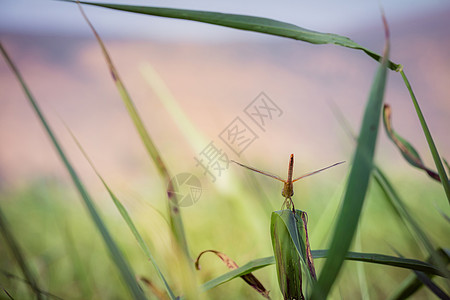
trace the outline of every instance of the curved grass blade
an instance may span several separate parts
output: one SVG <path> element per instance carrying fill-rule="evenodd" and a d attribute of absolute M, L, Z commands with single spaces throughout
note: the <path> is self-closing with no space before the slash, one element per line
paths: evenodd
<path fill-rule="evenodd" d="M 401 70 L 400 73 L 408 90 L 409 90 L 410 94 L 412 100 L 417 114 L 420 122 L 428 144 L 440 178 L 443 187 L 447 197 L 449 204 L 450 202 L 450 184 L 439 154 L 432 137 L 424 117 L 418 103 L 411 86 L 403 70 Z"/>
<path fill-rule="evenodd" d="M 29 285 L 32 291 L 35 295 L 38 300 L 44 299 L 41 293 L 41 289 L 38 284 L 36 279 L 31 269 L 28 264 L 27 260 L 13 234 L 10 229 L 7 221 L 0 206 L 0 231 L 6 244 L 10 249 L 12 254 L 17 262 L 22 273 Z M 6 53 L 0 43 L 0 48 L 3 54 L 6 56 Z"/>
<path fill-rule="evenodd" d="M 201 291 L 206 291 L 231 280 L 245 275 L 275 263 L 275 260 L 273 256 L 269 257 L 263 258 L 253 260 L 238 268 L 224 274 L 201 285 Z"/>
<path fill-rule="evenodd" d="M 159 277 L 163 283 L 166 291 L 170 298 L 170 299 L 175 300 L 176 298 L 174 294 L 157 264 L 156 261 L 151 253 L 149 248 L 138 231 L 127 211 L 120 201 L 112 191 L 106 183 L 103 178 L 99 173 L 93 163 L 90 159 L 87 154 L 84 150 L 79 142 L 70 130 L 69 131 L 70 133 L 83 155 L 90 165 L 108 192 L 116 207 L 120 213 L 122 217 L 127 224 L 133 235 L 137 241 L 139 245 L 147 257 L 153 265 Z"/>
<path fill-rule="evenodd" d="M 373 166 L 373 160 L 380 118 L 386 81 L 387 75 L 387 58 L 389 55 L 389 34 L 386 21 L 383 14 L 383 21 L 385 26 L 386 38 L 386 43 L 384 51 L 384 58 L 376 73 L 372 86 L 366 107 L 360 132 L 357 146 L 343 201 L 343 204 L 338 217 L 330 246 L 329 255 L 324 265 L 321 273 L 311 295 L 313 299 L 325 299 L 330 291 L 333 284 L 341 268 L 345 256 L 349 248 L 356 230 Z"/>
<path fill-rule="evenodd" d="M 424 231 L 421 228 L 414 218 L 409 212 L 404 204 L 404 202 L 399 196 L 386 177 L 382 171 L 377 167 L 375 167 L 373 174 L 376 181 L 382 189 L 390 203 L 401 219 L 405 224 L 407 228 L 410 232 L 412 236 L 417 238 L 425 248 L 429 254 L 433 262 L 444 276 L 450 279 L 450 272 L 446 268 L 446 263 L 442 260 L 441 256 L 436 251 L 431 241 Z"/>
<path fill-rule="evenodd" d="M 265 289 L 261 282 L 251 273 L 249 273 L 239 276 L 249 285 L 266 299 L 270 299 L 269 295 L 269 291 Z M 240 268 L 235 261 L 234 261 L 224 253 L 214 250 L 205 250 L 200 253 L 197 258 L 195 262 L 195 266 L 197 270 L 201 270 L 200 269 L 199 261 L 201 256 L 205 253 L 210 252 L 215 254 L 226 264 L 229 269 L 234 270 Z"/>
<path fill-rule="evenodd" d="M 93 221 L 102 236 L 107 248 L 125 283 L 134 299 L 147 299 L 139 286 L 132 272 L 130 267 L 117 246 L 101 218 L 95 205 L 74 169 L 66 156 L 53 132 L 41 111 L 37 103 L 28 88 L 20 73 L 11 60 L 1 44 L 0 45 L 0 49 L 6 60 L 16 76 L 25 92 L 30 103 L 38 117 L 41 123 L 44 127 L 58 154 L 69 173 L 77 189 L 80 194 Z"/>
<path fill-rule="evenodd" d="M 243 15 L 192 10 L 157 7 L 128 5 L 80 1 L 80 3 L 123 11 L 177 19 L 189 20 L 232 28 L 256 32 L 298 40 L 314 44 L 333 44 L 363 51 L 375 60 L 380 61 L 382 56 L 358 44 L 347 37 L 329 33 L 323 33 L 306 29 L 292 24 L 266 18 Z M 401 66 L 390 61 L 388 63 L 389 68 L 396 71 L 401 69 Z M 68 2 L 76 2 L 71 0 L 60 0 Z"/>
<path fill-rule="evenodd" d="M 424 164 L 419 154 L 410 143 L 400 136 L 394 131 L 392 127 L 391 116 L 391 107 L 385 103 L 383 111 L 383 121 L 386 132 L 391 140 L 397 147 L 400 151 L 403 157 L 413 166 L 423 170 L 432 178 L 440 182 L 439 174 L 428 168 Z"/>
<path fill-rule="evenodd" d="M 408 210 L 405 204 L 404 200 L 402 200 L 385 175 L 377 165 L 375 165 L 372 175 L 376 183 L 380 186 L 393 210 L 397 215 L 411 235 L 417 242 L 418 246 L 422 245 L 426 249 L 434 263 L 442 274 L 445 274 L 445 277 L 450 278 L 450 273 L 446 268 L 446 263 L 436 251 L 430 239 L 422 229 Z M 332 103 L 330 103 L 333 107 L 333 111 L 336 117 L 342 125 L 350 137 L 356 140 L 356 137 L 347 121 L 337 106 Z"/>
<path fill-rule="evenodd" d="M 176 194 L 169 191 L 174 191 L 171 180 L 171 177 L 165 164 L 160 154 L 147 131 L 141 119 L 129 94 L 122 81 L 102 40 L 82 9 L 81 5 L 79 5 L 80 10 L 84 18 L 95 36 L 104 56 L 113 79 L 131 118 L 149 155 L 152 158 L 155 165 L 167 187 L 169 214 L 172 232 L 178 245 L 183 252 L 185 256 L 184 258 L 186 262 L 190 260 L 190 256 L 187 242 L 181 217 Z M 189 278 L 194 278 L 193 276 L 189 276 Z"/>
<path fill-rule="evenodd" d="M 439 269 L 429 263 L 413 259 L 401 258 L 387 255 L 371 253 L 348 252 L 345 256 L 346 260 L 358 261 L 362 262 L 379 264 L 384 265 L 420 271 L 429 274 L 442 276 Z M 229 272 L 207 282 L 202 285 L 202 290 L 205 291 L 227 282 L 233 279 L 255 271 L 262 268 L 275 264 L 275 256 L 267 257 L 253 260 L 235 270 Z M 328 250 L 312 250 L 311 253 L 314 259 L 326 258 L 328 254 Z"/>
<path fill-rule="evenodd" d="M 291 210 L 273 211 L 271 218 L 271 234 L 273 249 L 275 257 L 278 280 L 281 292 L 282 292 L 284 299 L 305 299 L 305 295 L 308 295 L 316 279 L 316 275 L 308 239 L 307 228 L 307 216 L 305 212 L 298 210 L 294 214 Z"/>

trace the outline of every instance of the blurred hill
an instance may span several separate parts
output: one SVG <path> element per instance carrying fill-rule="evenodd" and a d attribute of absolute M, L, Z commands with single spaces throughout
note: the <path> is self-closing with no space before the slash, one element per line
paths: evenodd
<path fill-rule="evenodd" d="M 280 173 L 284 174 L 288 155 L 295 152 L 298 164 L 307 169 L 319 167 L 335 161 L 350 159 L 353 145 L 331 112 L 329 101 L 336 103 L 349 120 L 354 129 L 358 128 L 377 63 L 363 53 L 335 46 L 317 46 L 275 37 L 268 38 L 262 35 L 260 40 L 235 43 L 170 43 L 161 41 L 126 39 L 105 41 L 113 60 L 152 136 L 175 174 L 195 165 L 193 158 L 211 141 L 229 153 L 230 158 L 236 158 L 218 138 L 219 133 L 237 116 L 245 117 L 243 110 L 262 90 L 282 109 L 283 115 L 269 124 L 266 131 L 255 129 L 258 138 L 242 155 L 250 161 L 262 160 L 266 165 L 279 166 Z M 77 166 L 83 171 L 88 169 L 64 126 L 63 121 L 73 131 L 99 168 L 112 176 L 132 178 L 154 170 L 143 149 L 108 72 L 104 59 L 94 38 L 39 35 L 22 33 L 0 32 L 0 39 L 16 63 L 29 86 Z M 441 155 L 450 159 L 450 140 L 447 135 L 450 124 L 450 61 L 447 56 L 450 51 L 450 10 L 434 15 L 424 15 L 406 20 L 393 20 L 389 22 L 392 35 L 392 60 L 403 65 L 415 92 Z M 29 106 L 16 80 L 4 61 L 0 59 L 0 178 L 11 185 L 31 178 L 65 173 L 38 121 Z M 394 128 L 414 145 L 429 166 L 434 166 L 410 98 L 399 74 L 390 71 L 385 102 L 392 104 Z M 205 144 L 192 144 L 193 138 L 182 133 L 164 106 L 143 78 L 140 68 L 145 64 L 153 65 L 189 119 L 205 140 Z M 384 45 L 381 22 L 377 28 L 357 28 L 347 35 L 360 44 L 380 52 Z M 377 159 L 396 169 L 409 169 L 386 138 L 381 130 Z"/>

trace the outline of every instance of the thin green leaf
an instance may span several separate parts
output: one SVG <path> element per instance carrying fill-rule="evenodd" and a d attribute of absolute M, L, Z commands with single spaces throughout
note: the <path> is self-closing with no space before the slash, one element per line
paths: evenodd
<path fill-rule="evenodd" d="M 129 114 L 133 122 L 148 153 L 152 159 L 167 187 L 167 191 L 174 191 L 171 180 L 171 177 L 165 164 L 160 154 L 147 131 L 141 119 L 129 94 L 122 81 L 102 40 L 82 9 L 81 5 L 79 5 L 80 10 L 84 18 L 94 34 L 100 46 L 113 79 Z M 187 240 L 184 232 L 184 228 L 178 204 L 178 199 L 176 193 L 171 192 L 167 192 L 168 198 L 169 215 L 172 231 L 178 245 L 185 255 L 185 260 L 188 261 L 190 257 Z"/>
<path fill-rule="evenodd" d="M 69 173 L 88 210 L 93 221 L 100 233 L 112 258 L 120 273 L 125 283 L 134 299 L 146 299 L 133 274 L 127 262 L 121 253 L 101 218 L 95 205 L 61 147 L 57 139 L 41 111 L 37 103 L 28 88 L 20 73 L 11 60 L 1 44 L 0 43 L 0 48 L 3 55 L 19 81 L 30 103 L 38 117 L 41 123 L 44 127 L 58 154 Z"/>
<path fill-rule="evenodd" d="M 36 279 L 31 269 L 28 264 L 27 260 L 11 230 L 0 206 L 0 231 L 6 244 L 10 249 L 11 253 L 14 257 L 19 266 L 22 273 L 29 285 L 32 291 L 35 295 L 38 300 L 44 299 L 41 293 L 41 289 L 38 284 Z M 0 48 L 3 54 L 9 62 L 8 56 L 0 43 Z"/>
<path fill-rule="evenodd" d="M 242 276 L 248 274 L 257 270 L 273 264 L 276 262 L 273 256 L 269 257 L 263 258 L 253 260 L 238 268 L 224 274 L 216 278 L 205 283 L 201 287 L 201 291 L 206 291 L 231 280 Z"/>
<path fill-rule="evenodd" d="M 368 101 L 366 107 L 360 132 L 357 146 L 343 201 L 342 207 L 339 214 L 330 246 L 330 253 L 311 295 L 313 299 L 325 299 L 330 291 L 332 286 L 335 281 L 343 263 L 344 258 L 349 248 L 356 230 L 373 166 L 373 160 L 379 124 L 387 74 L 387 58 L 389 55 L 389 34 L 385 18 L 383 17 L 386 34 L 386 43 L 383 61 L 379 67 L 373 82 Z"/>
<path fill-rule="evenodd" d="M 157 7 L 126 5 L 80 1 L 80 3 L 108 8 L 117 10 L 156 16 L 194 21 L 216 25 L 243 30 L 251 31 L 293 39 L 315 44 L 333 44 L 345 47 L 364 51 L 368 55 L 378 61 L 382 60 L 380 55 L 360 45 L 346 37 L 335 34 L 327 33 L 323 33 L 306 29 L 292 24 L 266 18 L 243 15 L 220 13 L 215 12 L 180 9 Z M 389 68 L 393 70 L 399 70 L 402 66 L 389 61 Z M 68 2 L 76 2 L 71 0 L 61 0 Z"/>
<path fill-rule="evenodd" d="M 387 255 L 371 253 L 348 252 L 345 256 L 345 260 L 359 261 L 361 262 L 372 263 L 420 271 L 431 274 L 442 276 L 439 269 L 429 263 L 413 259 L 401 258 Z M 231 280 L 265 267 L 275 264 L 275 256 L 267 257 L 253 260 L 235 270 L 229 272 L 222 275 L 203 284 L 201 289 L 205 291 L 227 282 Z M 312 250 L 311 253 L 314 259 L 326 258 L 328 254 L 328 250 Z"/>
<path fill-rule="evenodd" d="M 69 130 L 74 140 L 82 153 L 108 192 L 115 205 L 137 241 L 139 245 L 143 251 L 149 259 L 153 265 L 159 277 L 163 283 L 166 291 L 170 298 L 171 299 L 175 300 L 176 298 L 174 294 L 157 264 L 156 261 L 151 253 L 149 248 L 138 231 L 127 211 L 120 201 L 115 195 L 106 183 L 103 178 L 99 173 L 96 168 L 79 142 L 70 130 Z"/>
<path fill-rule="evenodd" d="M 440 178 L 443 187 L 447 197 L 449 204 L 450 202 L 450 184 L 439 154 L 432 137 L 424 117 L 418 103 L 411 86 L 403 70 L 400 71 L 400 72 L 406 86 L 410 93 L 410 95 L 420 122 L 428 144 Z"/>
<path fill-rule="evenodd" d="M 403 138 L 394 131 L 392 127 L 391 116 L 392 115 L 391 108 L 388 104 L 385 104 L 383 112 L 383 121 L 386 132 L 391 140 L 397 147 L 400 151 L 403 157 L 413 166 L 423 170 L 432 178 L 440 182 L 439 174 L 428 168 L 424 164 L 419 154 L 410 143 Z"/>

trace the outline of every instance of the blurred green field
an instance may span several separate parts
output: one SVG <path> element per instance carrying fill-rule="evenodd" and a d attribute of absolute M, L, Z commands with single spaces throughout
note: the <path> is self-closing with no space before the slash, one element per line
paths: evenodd
<path fill-rule="evenodd" d="M 0 43 L 2 54 L 13 73 L 0 72 L 18 81 L 44 131 L 33 136 L 31 118 L 10 117 L 26 135 L 5 129 L 5 144 L 11 143 L 11 149 L 5 152 L 5 183 L 0 182 L 0 299 L 141 299 L 150 298 L 167 299 L 155 263 L 167 280 L 169 293 L 189 299 L 261 299 L 240 277 L 198 295 L 198 286 L 229 271 L 224 263 L 208 252 L 200 262 L 201 270 L 194 271 L 192 262 L 199 253 L 209 249 L 223 252 L 241 266 L 256 259 L 273 256 L 272 239 L 286 251 L 288 259 L 280 266 L 281 255 L 276 255 L 278 270 L 292 262 L 297 267 L 305 264 L 304 250 L 284 242 L 282 230 L 271 234 L 271 213 L 280 209 L 283 199 L 279 182 L 231 164 L 212 181 L 200 167 L 195 153 L 210 140 L 208 147 L 219 137 L 235 153 L 229 156 L 223 149 L 213 148 L 219 160 L 225 156 L 227 162 L 237 156 L 246 164 L 275 173 L 285 168 L 278 165 L 280 152 L 294 153 L 298 159 L 294 179 L 319 161 L 339 158 L 347 163 L 295 184 L 294 206 L 307 212 L 309 237 L 312 250 L 329 249 L 328 258 L 314 260 L 319 277 L 312 292 L 295 290 L 295 298 L 304 292 L 308 297 L 342 299 L 384 299 L 401 289 L 405 279 L 415 273 L 410 270 L 385 265 L 345 261 L 341 271 L 340 264 L 347 251 L 362 252 L 366 260 L 373 253 L 424 261 L 439 248 L 449 249 L 448 204 L 450 200 L 450 184 L 419 108 L 412 112 L 416 100 L 402 66 L 389 61 L 389 30 L 384 18 L 385 47 L 381 55 L 343 36 L 315 32 L 290 24 L 258 17 L 216 14 L 211 12 L 135 7 L 118 7 L 123 10 L 208 23 L 295 39 L 313 44 L 334 44 L 349 48 L 376 60 L 370 68 L 355 65 L 361 76 L 339 66 L 339 59 L 330 56 L 339 72 L 351 74 L 348 82 L 336 81 L 339 89 L 329 88 L 327 78 L 311 90 L 330 89 L 328 98 L 312 110 L 313 97 L 303 94 L 299 101 L 296 93 L 309 86 L 307 80 L 292 79 L 290 87 L 278 87 L 287 97 L 278 94 L 280 108 L 262 91 L 264 105 L 270 100 L 279 116 L 285 114 L 272 129 L 265 128 L 258 96 L 251 102 L 244 102 L 243 94 L 223 86 L 231 77 L 240 85 L 245 77 L 225 74 L 217 89 L 207 91 L 213 94 L 227 90 L 230 94 L 209 102 L 205 96 L 179 94 L 183 100 L 179 102 L 154 67 L 145 61 L 137 63 L 144 92 L 140 105 L 125 86 L 133 77 L 122 80 L 120 68 L 116 69 L 114 56 L 83 14 L 97 42 L 97 56 L 88 56 L 109 71 L 107 91 L 117 89 L 117 104 L 97 102 L 97 113 L 88 98 L 86 107 L 79 106 L 77 94 L 73 103 L 80 111 L 71 115 L 73 108 L 67 103 L 61 104 L 77 122 L 59 127 L 44 104 L 42 111 L 39 89 L 23 79 L 15 64 Z M 200 179 L 202 195 L 199 201 L 187 207 L 178 207 L 180 195 L 173 192 L 171 176 L 181 170 L 194 174 Z M 221 134 L 232 135 L 231 124 L 244 114 L 255 122 L 260 136 L 253 134 L 251 143 L 260 137 L 265 140 L 241 156 L 250 144 L 238 153 L 235 142 L 226 141 Z M 392 80 L 402 87 L 401 99 L 411 97 L 406 105 L 411 111 L 392 109 L 398 136 L 393 130 L 382 104 L 385 97 L 387 73 L 397 76 Z M 282 299 L 275 266 L 270 265 L 253 273 L 270 292 L 271 299 Z M 334 104 L 334 93 L 345 99 L 340 89 L 349 90 L 354 85 L 361 85 L 355 95 L 348 93 L 352 109 L 343 109 L 343 120 L 336 120 L 343 103 Z M 419 152 L 426 158 L 424 164 L 414 148 L 401 138 L 409 122 L 401 122 L 403 116 L 414 118 L 414 135 L 405 135 L 415 143 L 420 140 Z M 169 54 L 163 68 L 181 77 L 175 86 L 204 88 L 199 75 L 194 83 L 185 82 L 182 72 L 171 70 L 172 58 Z M 356 143 L 344 136 L 346 123 L 362 116 Z M 448 276 L 446 262 L 436 259 L 420 269 Z M 14 168 L 27 167 L 26 157 L 34 156 L 43 166 L 27 173 Z M 288 240 L 307 243 L 296 226 L 301 223 L 293 221 Z M 273 81 L 271 75 L 254 83 L 259 88 L 287 82 L 280 77 Z M 417 299 L 435 299 L 434 294 L 426 287 L 412 296 Z M 202 58 L 188 69 L 187 74 L 210 64 Z M 288 267 L 283 275 L 288 285 L 297 269 Z M 432 180 L 424 171 L 424 165 L 439 169 Z M 293 74 L 311 77 L 300 62 Z M 32 136 L 46 152 L 25 144 Z M 389 178 L 380 186 L 382 175 L 373 165 L 374 160 Z M 108 145 L 104 136 L 116 138 L 121 148 Z M 59 66 L 62 73 L 73 75 L 65 61 Z M 434 280 L 442 287 L 450 288 L 449 283 L 440 277 Z M 81 75 L 80 86 L 86 90 L 90 80 Z M 42 292 L 32 291 L 33 274 Z M 261 124 L 246 110 L 256 108 Z M 141 236 L 149 248 L 150 256 L 138 241 Z M 240 75 L 241 56 L 232 71 Z M 57 151 L 49 155 L 48 137 Z M 68 171 L 75 187 L 60 173 Z M 259 64 L 266 59 L 260 59 L 252 74 L 260 74 Z M 292 66 L 289 56 L 280 66 Z M 208 77 L 222 72 L 211 71 L 203 73 Z M 322 112 L 326 100 L 328 105 L 328 116 Z M 91 123 L 84 121 L 87 114 L 94 116 Z M 118 111 L 105 111 L 119 103 Z M 9 163 L 8 154 L 20 160 Z M 32 68 L 23 73 L 40 74 Z M 161 46 L 163 57 L 169 47 Z M 9 93 L 20 100 L 15 89 Z M 139 233 L 131 232 L 134 222 Z M 65 96 L 71 89 L 60 89 Z M 112 100 L 102 92 L 100 98 Z M 378 68 L 374 77 L 372 72 L 374 65 Z M 27 264 L 33 273 L 27 276 Z M 99 174 L 92 166 L 99 164 Z M 14 153 L 19 147 L 23 156 Z M 146 99 L 150 90 L 152 101 Z"/>
<path fill-rule="evenodd" d="M 104 246 L 100 236 L 71 186 L 50 178 L 43 178 L 15 189 L 2 189 L 0 196 L 5 214 L 12 230 L 30 263 L 42 288 L 63 299 L 127 299 L 128 294 Z M 242 178 L 225 193 L 215 190 L 206 190 L 199 201 L 191 207 L 183 208 L 182 213 L 193 258 L 203 250 L 212 249 L 224 252 L 241 265 L 254 259 L 273 255 L 270 239 L 270 215 L 272 207 L 277 208 L 282 202 L 279 184 L 267 178 L 255 178 L 250 174 L 235 172 Z M 372 180 L 367 202 L 363 212 L 359 233 L 351 250 L 395 255 L 394 248 L 406 257 L 425 260 L 426 256 L 416 245 L 386 201 L 378 186 Z M 179 285 L 176 266 L 166 218 L 166 202 L 159 194 L 146 189 L 134 191 L 136 196 L 121 199 L 150 248 L 160 267 L 171 285 L 179 292 Z M 395 290 L 410 272 L 397 268 L 365 263 L 347 262 L 333 291 L 333 298 L 360 299 L 367 295 L 374 299 L 383 299 Z M 448 247 L 448 224 L 440 214 L 438 208 L 423 202 L 446 206 L 442 190 L 436 183 L 424 184 L 428 179 L 420 173 L 415 176 L 396 176 L 393 181 L 399 186 L 399 192 L 423 228 L 433 240 Z M 330 186 L 310 182 L 296 188 L 294 199 L 298 208 L 308 211 L 311 246 L 313 250 L 326 248 L 329 233 L 339 206 L 344 179 Z M 113 204 L 105 194 L 99 193 L 95 197 L 108 227 L 137 275 L 146 277 L 162 290 L 162 284 Z M 8 248 L 2 239 L 0 250 L 1 287 L 19 299 L 33 299 L 27 286 L 16 278 L 8 277 L 8 273 L 22 277 Z M 206 299 L 263 299 L 240 279 L 236 279 L 203 294 Z M 200 262 L 202 267 L 201 271 L 197 271 L 198 282 L 202 283 L 228 271 L 225 265 L 213 255 L 205 255 Z M 272 299 L 281 299 L 274 265 L 259 270 L 255 274 L 270 292 Z M 413 297 L 419 299 L 434 299 L 430 292 L 423 289 Z M 322 260 L 315 259 L 316 268 L 320 273 Z M 253 179 L 260 184 L 252 186 Z M 9 299 L 2 294 L 2 299 Z"/>

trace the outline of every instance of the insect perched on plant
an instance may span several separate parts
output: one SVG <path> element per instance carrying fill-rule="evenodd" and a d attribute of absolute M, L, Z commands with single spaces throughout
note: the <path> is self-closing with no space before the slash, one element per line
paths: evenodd
<path fill-rule="evenodd" d="M 231 161 L 243 167 L 256 172 L 270 177 L 280 181 L 284 183 L 284 186 L 282 190 L 282 195 L 285 199 L 283 203 L 282 208 L 286 205 L 287 208 L 290 209 L 295 213 L 294 203 L 291 197 L 293 196 L 294 192 L 293 187 L 293 183 L 303 178 L 307 177 L 325 170 L 338 165 L 344 163 L 344 161 L 336 163 L 327 167 L 305 174 L 297 178 L 293 179 L 292 180 L 293 174 L 294 155 L 292 153 L 290 156 L 288 171 L 288 176 L 287 180 L 284 180 L 278 176 L 270 174 L 252 167 L 247 166 L 232 160 Z"/>

